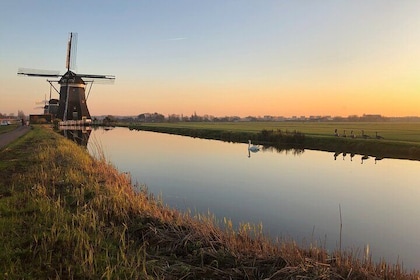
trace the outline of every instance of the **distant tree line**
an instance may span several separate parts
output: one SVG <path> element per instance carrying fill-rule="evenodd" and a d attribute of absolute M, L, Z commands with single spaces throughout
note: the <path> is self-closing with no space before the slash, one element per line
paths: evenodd
<path fill-rule="evenodd" d="M 305 117 L 305 116 L 285 118 L 286 117 L 266 116 L 248 116 L 242 118 L 238 116 L 231 116 L 217 117 L 210 115 L 199 115 L 195 112 L 189 116 L 188 115 L 170 114 L 166 116 L 156 112 L 154 113 L 142 113 L 136 116 L 113 116 L 109 115 L 101 118 L 93 118 L 96 119 L 101 119 L 104 123 L 111 124 L 117 122 L 123 122 L 130 123 L 134 122 L 157 123 L 168 122 L 172 123 L 181 122 L 238 122 L 240 121 L 245 122 L 250 121 L 254 122 L 263 121 L 265 122 L 270 121 L 282 121 L 287 122 L 291 121 L 296 122 L 373 122 L 396 121 L 414 121 L 412 122 L 420 121 L 420 117 L 415 116 L 407 117 L 387 117 L 375 114 L 365 114 L 361 116 L 353 115 L 347 117 L 335 116 L 337 117 L 323 116 L 313 116 Z"/>
<path fill-rule="evenodd" d="M 156 112 L 154 113 L 143 113 L 136 116 L 116 116 L 108 115 L 104 117 L 95 117 L 94 121 L 102 120 L 103 123 L 110 124 L 117 122 L 145 122 L 150 123 L 173 122 L 171 123 L 180 122 L 225 122 L 240 121 L 241 117 L 235 116 L 215 117 L 210 115 L 206 115 L 200 116 L 195 113 L 190 116 L 184 115 L 170 114 L 166 117 L 162 114 Z"/>
<path fill-rule="evenodd" d="M 22 119 L 26 120 L 26 116 L 24 112 L 22 110 L 18 110 L 17 116 L 13 113 L 8 114 L 2 113 L 0 111 L 0 118 L 15 118 Z"/>

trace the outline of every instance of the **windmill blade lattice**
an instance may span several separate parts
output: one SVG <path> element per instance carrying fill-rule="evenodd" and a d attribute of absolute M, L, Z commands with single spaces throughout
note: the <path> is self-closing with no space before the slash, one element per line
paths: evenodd
<path fill-rule="evenodd" d="M 26 68 L 19 68 L 17 74 L 20 75 L 30 76 L 39 77 L 59 77 L 61 76 L 59 71 L 49 70 L 34 69 Z"/>
<path fill-rule="evenodd" d="M 78 67 L 76 67 L 77 45 L 78 35 L 79 34 L 71 32 L 69 36 L 68 45 L 67 44 L 67 49 L 66 66 L 67 70 L 74 70 Z"/>

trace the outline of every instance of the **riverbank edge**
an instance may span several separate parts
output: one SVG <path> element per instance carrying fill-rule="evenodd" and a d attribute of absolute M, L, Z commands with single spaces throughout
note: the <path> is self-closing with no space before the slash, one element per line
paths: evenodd
<path fill-rule="evenodd" d="M 86 150 L 45 127 L 36 127 L 27 134 L 0 151 L 2 162 L 0 169 L 3 175 L 0 181 L 0 240 L 4 247 L 0 254 L 0 275 L 6 279 L 77 278 L 92 279 L 105 278 L 156 279 L 294 279 L 299 277 L 327 279 L 369 279 L 377 277 L 393 279 L 418 279 L 419 273 L 405 273 L 400 265 L 373 264 L 368 255 L 361 260 L 351 252 L 337 252 L 329 253 L 313 244 L 307 249 L 299 248 L 294 241 L 273 241 L 264 235 L 260 227 L 245 224 L 235 230 L 227 218 L 223 223 L 223 230 L 212 215 L 193 215 L 176 211 L 165 206 L 162 201 L 154 198 L 144 189 L 135 192 L 127 175 L 118 171 L 106 161 L 99 147 L 95 160 Z"/>
<path fill-rule="evenodd" d="M 320 136 L 306 135 L 298 131 L 286 132 L 288 133 L 271 130 L 262 130 L 258 132 L 236 131 L 202 128 L 197 128 L 173 127 L 169 124 L 165 125 L 159 124 L 159 126 L 147 123 L 148 124 L 141 124 L 119 125 L 123 127 L 127 127 L 131 130 L 139 130 L 187 136 L 197 138 L 218 140 L 239 143 L 248 143 L 248 140 L 252 140 L 253 144 L 257 144 L 269 147 L 273 147 L 279 151 L 293 149 L 303 149 L 323 151 L 337 153 L 355 154 L 372 157 L 380 159 L 387 158 L 413 160 L 420 160 L 420 144 L 391 141 L 380 139 L 367 139 L 346 137 Z"/>

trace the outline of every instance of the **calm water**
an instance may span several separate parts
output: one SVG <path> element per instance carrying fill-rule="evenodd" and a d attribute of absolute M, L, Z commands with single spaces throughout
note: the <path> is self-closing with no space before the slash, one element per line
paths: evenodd
<path fill-rule="evenodd" d="M 248 157 L 247 144 L 237 144 L 178 136 L 116 128 L 109 131 L 100 130 L 92 131 L 88 146 L 90 150 L 94 143 L 101 145 L 108 159 L 122 172 L 130 172 L 134 181 L 147 185 L 150 192 L 163 197 L 164 202 L 175 208 L 214 213 L 218 218 L 229 217 L 237 224 L 241 222 L 263 223 L 264 231 L 274 237 L 279 236 L 307 242 L 314 240 L 332 250 L 338 248 L 340 227 L 339 205 L 341 205 L 343 227 L 342 247 L 358 250 L 362 253 L 367 244 L 374 259 L 384 258 L 393 263 L 399 260 L 407 269 L 420 269 L 420 181 L 419 176 L 420 162 L 414 161 L 384 159 L 376 162 L 372 157 L 362 163 L 360 155 L 338 155 L 335 161 L 333 153 L 306 150 L 300 154 L 271 151 L 261 151 Z"/>

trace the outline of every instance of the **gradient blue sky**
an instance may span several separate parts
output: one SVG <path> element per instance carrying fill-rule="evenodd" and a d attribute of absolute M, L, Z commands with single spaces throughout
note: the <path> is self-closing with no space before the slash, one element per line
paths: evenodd
<path fill-rule="evenodd" d="M 342 115 L 372 113 L 390 116 L 420 115 L 420 1 L 336 0 L 251 1 L 245 0 L 115 1 L 38 1 L 3 0 L 0 5 L 0 113 L 16 113 L 21 109 L 27 114 L 41 112 L 35 103 L 49 94 L 49 85 L 44 78 L 21 77 L 16 75 L 17 69 L 22 67 L 65 71 L 66 44 L 69 32 L 78 32 L 77 70 L 84 73 L 116 75 L 116 82 L 112 85 L 94 85 L 88 103 L 91 114 L 134 115 L 146 112 L 189 115 L 193 113 L 219 116 L 230 115 L 248 116 L 277 115 L 288 116 L 299 115 Z"/>

